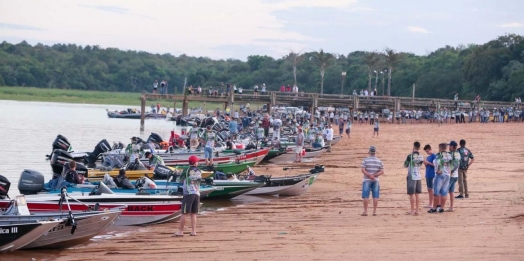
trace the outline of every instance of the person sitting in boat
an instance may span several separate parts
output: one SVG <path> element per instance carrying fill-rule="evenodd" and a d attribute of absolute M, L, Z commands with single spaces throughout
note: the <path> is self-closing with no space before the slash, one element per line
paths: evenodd
<path fill-rule="evenodd" d="M 322 148 L 323 146 L 323 138 L 319 133 L 315 133 L 317 134 L 314 136 L 316 136 L 314 141 L 312 145 L 314 149 L 315 148 Z"/>
<path fill-rule="evenodd" d="M 148 151 L 148 152 L 145 153 L 145 156 L 148 160 L 149 158 L 149 165 L 148 169 L 152 169 L 156 168 L 156 166 L 160 165 L 164 166 L 165 165 L 163 160 L 160 156 L 152 154 L 152 153 Z"/>
<path fill-rule="evenodd" d="M 272 144 L 271 147 L 276 150 L 280 150 L 281 148 L 281 144 L 278 138 L 279 137 L 274 137 L 274 139 L 271 144 Z"/>
<path fill-rule="evenodd" d="M 66 175 L 65 180 L 70 183 L 75 184 L 83 184 L 85 180 L 85 178 L 84 176 L 77 173 L 76 170 L 76 162 L 74 161 L 70 161 L 69 164 L 70 169 Z"/>
<path fill-rule="evenodd" d="M 253 169 L 249 166 L 247 166 L 247 170 L 246 171 L 248 176 L 256 176 L 256 175 Z"/>
<path fill-rule="evenodd" d="M 231 140 L 231 137 L 228 137 L 226 143 L 226 149 L 229 150 L 233 150 L 233 144 Z"/>
<path fill-rule="evenodd" d="M 235 174 L 229 173 L 227 173 L 226 176 L 227 176 L 227 180 L 230 181 L 236 182 L 239 181 Z"/>
<path fill-rule="evenodd" d="M 135 189 L 135 188 L 131 182 L 129 180 L 126 175 L 125 169 L 121 169 L 119 170 L 119 174 L 117 177 L 113 178 L 113 180 L 117 187 L 124 189 Z"/>

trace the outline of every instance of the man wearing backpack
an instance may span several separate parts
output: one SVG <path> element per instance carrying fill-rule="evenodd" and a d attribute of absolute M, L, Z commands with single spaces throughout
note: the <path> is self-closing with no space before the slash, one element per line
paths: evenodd
<path fill-rule="evenodd" d="M 463 139 L 459 141 L 460 147 L 458 150 L 461 158 L 459 166 L 458 174 L 459 192 L 460 193 L 456 198 L 458 199 L 469 198 L 469 193 L 467 185 L 467 171 L 469 168 L 475 161 L 473 153 L 465 147 L 466 141 Z"/>

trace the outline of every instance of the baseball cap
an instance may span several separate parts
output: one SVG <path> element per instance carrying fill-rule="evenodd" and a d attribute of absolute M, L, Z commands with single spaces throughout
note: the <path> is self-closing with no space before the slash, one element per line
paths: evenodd
<path fill-rule="evenodd" d="M 199 160 L 200 159 L 196 156 L 193 155 L 189 157 L 188 161 L 190 165 L 195 165 Z"/>
<path fill-rule="evenodd" d="M 370 146 L 369 151 L 369 152 L 374 153 L 376 152 L 376 147 L 374 146 Z"/>
<path fill-rule="evenodd" d="M 458 145 L 457 142 L 452 140 L 448 145 L 453 146 L 457 146 Z"/>

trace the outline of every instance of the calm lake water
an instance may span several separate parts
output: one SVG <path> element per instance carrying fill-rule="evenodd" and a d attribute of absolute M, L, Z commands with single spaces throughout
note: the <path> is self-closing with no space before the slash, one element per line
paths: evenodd
<path fill-rule="evenodd" d="M 51 168 L 45 156 L 51 153 L 52 143 L 58 134 L 67 137 L 75 151 L 92 151 L 97 143 L 103 139 L 107 139 L 110 144 L 120 141 L 127 145 L 131 137 L 136 136 L 146 139 L 151 132 L 156 132 L 164 138 L 168 138 L 175 125 L 172 121 L 151 119 L 145 121 L 145 131 L 140 134 L 140 119 L 112 119 L 107 117 L 106 110 L 120 110 L 128 108 L 128 106 L 76 104 L 37 102 L 25 102 L 0 100 L 0 136 L 4 141 L 4 148 L 0 162 L 0 174 L 8 178 L 12 184 L 9 195 L 14 196 L 19 194 L 17 186 L 20 173 L 25 169 L 32 169 L 43 173 L 47 182 L 52 176 Z"/>

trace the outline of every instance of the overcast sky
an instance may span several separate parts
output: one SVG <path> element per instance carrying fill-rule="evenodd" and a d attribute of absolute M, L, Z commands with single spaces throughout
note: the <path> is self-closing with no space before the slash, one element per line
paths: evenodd
<path fill-rule="evenodd" d="M 382 51 L 386 46 L 399 51 L 426 54 L 446 45 L 454 46 L 471 43 L 481 44 L 506 33 L 524 34 L 524 1 L 518 0 L 365 0 L 137 0 L 54 0 L 50 1 L 34 0 L 0 0 L 0 40 L 15 43 L 25 40 L 31 44 L 75 43 L 81 45 L 96 45 L 157 53 L 185 54 L 193 56 L 205 56 L 213 58 L 235 58 L 245 60 L 248 55 L 267 55 L 278 58 L 292 51 L 313 51 L 322 48 L 328 52 L 343 54 L 358 50 L 369 51 L 375 50 Z"/>

